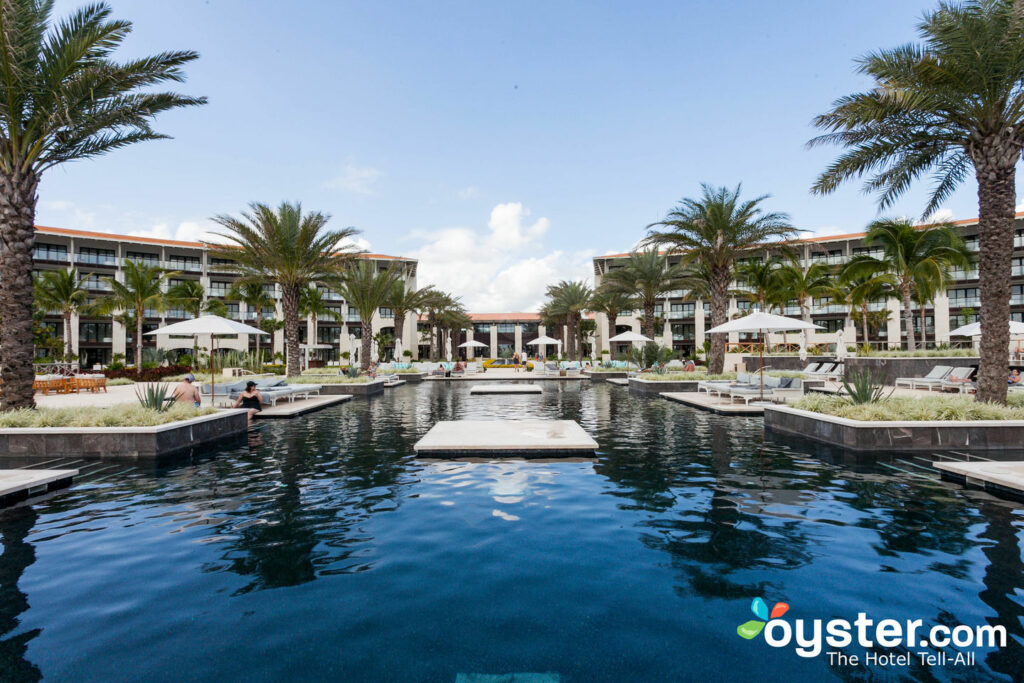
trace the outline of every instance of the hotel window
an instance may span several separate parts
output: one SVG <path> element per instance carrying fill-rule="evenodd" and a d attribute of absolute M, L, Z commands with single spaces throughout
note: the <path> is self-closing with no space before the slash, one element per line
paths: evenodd
<path fill-rule="evenodd" d="M 1016 284 L 1011 286 L 1011 296 L 1010 301 L 1011 305 L 1020 305 L 1024 304 L 1024 285 Z"/>
<path fill-rule="evenodd" d="M 507 334 L 515 332 L 515 323 L 501 323 L 497 325 L 497 331 L 499 334 L 503 333 Z"/>
<path fill-rule="evenodd" d="M 673 340 L 693 340 L 695 337 L 695 324 L 672 324 L 671 327 L 672 336 Z"/>
<path fill-rule="evenodd" d="M 116 252 L 112 250 L 84 247 L 78 249 L 76 257 L 76 263 L 92 265 L 97 265 L 112 266 L 116 265 Z"/>
<path fill-rule="evenodd" d="M 475 335 L 490 335 L 491 325 L 487 324 L 479 323 L 474 325 L 474 331 Z"/>
<path fill-rule="evenodd" d="M 92 274 L 83 280 L 83 287 L 88 290 L 107 291 L 112 291 L 113 287 L 105 278 L 94 274 Z"/>
<path fill-rule="evenodd" d="M 662 315 L 663 311 L 663 304 L 659 303 L 656 303 L 654 307 L 654 316 L 658 316 Z"/>
<path fill-rule="evenodd" d="M 336 344 L 339 342 L 341 329 L 339 326 L 318 326 L 317 331 L 317 344 Z"/>
<path fill-rule="evenodd" d="M 125 258 L 126 261 L 132 261 L 150 266 L 159 266 L 159 255 L 157 254 L 137 252 L 127 251 Z"/>
<path fill-rule="evenodd" d="M 841 319 L 817 319 L 812 321 L 814 324 L 819 325 L 822 329 L 816 331 L 819 333 L 835 333 L 843 330 L 845 326 L 845 321 Z"/>
<path fill-rule="evenodd" d="M 332 322 L 339 322 L 342 318 L 342 310 L 341 306 L 326 306 L 325 309 L 327 313 L 326 319 Z"/>
<path fill-rule="evenodd" d="M 971 307 L 980 305 L 979 296 L 979 292 L 978 288 L 961 288 L 959 289 L 952 289 L 948 291 L 950 307 Z"/>
<path fill-rule="evenodd" d="M 672 303 L 670 308 L 671 316 L 675 318 L 694 317 L 695 311 L 695 303 Z"/>
<path fill-rule="evenodd" d="M 231 287 L 231 282 L 215 281 L 211 281 L 208 292 L 210 296 L 226 297 Z"/>
<path fill-rule="evenodd" d="M 87 322 L 85 323 L 80 323 L 79 338 L 80 342 L 93 343 L 108 343 L 112 341 L 112 323 L 105 323 Z"/>
<path fill-rule="evenodd" d="M 220 271 L 229 270 L 233 270 L 233 265 L 235 262 L 229 259 L 216 258 L 210 257 L 209 262 L 210 268 Z"/>
<path fill-rule="evenodd" d="M 47 261 L 68 262 L 68 249 L 65 245 L 34 244 L 33 257 L 36 260 Z"/>
<path fill-rule="evenodd" d="M 386 307 L 380 307 L 379 309 L 380 317 L 383 319 L 394 319 L 394 314 L 393 309 Z"/>
<path fill-rule="evenodd" d="M 167 258 L 166 267 L 176 270 L 195 272 L 201 271 L 201 258 L 193 256 L 172 255 Z"/>
<path fill-rule="evenodd" d="M 753 304 L 751 301 L 745 300 L 737 300 L 737 308 L 739 311 L 744 313 L 750 310 Z"/>
<path fill-rule="evenodd" d="M 968 250 L 975 251 L 979 251 L 979 239 L 977 235 L 973 235 L 964 237 L 964 243 Z"/>

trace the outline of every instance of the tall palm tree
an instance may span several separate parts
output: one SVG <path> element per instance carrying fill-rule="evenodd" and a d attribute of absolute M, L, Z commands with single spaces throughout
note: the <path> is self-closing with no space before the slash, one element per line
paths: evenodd
<path fill-rule="evenodd" d="M 429 346 L 429 355 L 431 360 L 438 360 L 442 343 L 441 338 L 443 330 L 440 324 L 447 311 L 461 308 L 461 304 L 457 298 L 449 293 L 434 289 L 425 299 L 422 306 L 427 318 Z"/>
<path fill-rule="evenodd" d="M 147 310 L 164 311 L 169 302 L 164 292 L 166 281 L 178 273 L 165 271 L 158 266 L 151 266 L 142 262 L 125 261 L 123 268 L 123 282 L 117 280 L 113 277 L 105 277 L 104 281 L 110 286 L 112 292 L 97 303 L 97 310 L 102 314 L 110 314 L 118 312 L 126 316 L 123 320 L 134 323 L 135 331 L 134 335 L 135 353 L 134 359 L 136 370 L 141 370 L 143 339 L 143 324 Z"/>
<path fill-rule="evenodd" d="M 583 281 L 569 281 L 563 280 L 558 283 L 547 288 L 547 295 L 550 301 L 549 314 L 564 318 L 568 333 L 566 341 L 566 355 L 579 361 L 582 351 L 582 314 L 592 306 L 591 298 L 594 291 Z"/>
<path fill-rule="evenodd" d="M 640 251 L 632 251 L 623 266 L 610 272 L 603 281 L 610 288 L 633 297 L 644 312 L 642 327 L 643 334 L 651 339 L 655 338 L 655 308 L 658 299 L 667 293 L 681 288 L 684 284 L 686 272 L 684 268 L 677 264 L 671 266 L 667 255 L 659 253 L 657 246 Z"/>
<path fill-rule="evenodd" d="M 407 318 L 410 313 L 417 314 L 424 310 L 428 301 L 438 292 L 430 286 L 417 289 L 406 288 L 404 282 L 392 289 L 385 305 L 392 310 L 394 317 L 394 337 L 399 340 L 403 339 L 404 327 Z"/>
<path fill-rule="evenodd" d="M 286 376 L 299 375 L 299 303 L 302 289 L 318 283 L 327 283 L 355 257 L 355 252 L 345 250 L 345 242 L 359 232 L 352 228 L 333 231 L 326 230 L 330 216 L 317 211 L 303 214 L 301 204 L 282 202 L 276 210 L 265 204 L 253 202 L 239 219 L 225 214 L 212 219 L 228 231 L 221 235 L 229 241 L 228 245 L 211 247 L 211 256 L 231 261 L 231 267 L 243 281 L 264 283 L 275 280 L 281 287 L 287 359 Z"/>
<path fill-rule="evenodd" d="M 880 274 L 856 272 L 857 268 L 851 271 L 848 263 L 839 273 L 835 286 L 841 293 L 837 296 L 833 292 L 833 300 L 845 302 L 850 308 L 852 317 L 859 317 L 862 327 L 862 344 L 870 344 L 869 329 L 871 304 L 888 299 L 895 295 L 891 275 L 884 273 Z"/>
<path fill-rule="evenodd" d="M 227 309 L 223 303 L 215 299 L 207 299 L 205 288 L 198 280 L 182 279 L 169 287 L 166 296 L 166 305 L 180 308 L 195 318 L 200 316 L 204 312 L 218 315 Z M 194 335 L 192 359 L 195 363 L 198 358 L 198 338 Z"/>
<path fill-rule="evenodd" d="M 260 329 L 265 329 L 263 325 L 264 321 L 263 311 L 269 309 L 274 309 L 275 301 L 265 290 L 265 283 L 258 281 L 245 281 L 241 282 L 235 281 L 229 290 L 226 299 L 233 301 L 238 301 L 245 304 L 247 310 L 251 310 L 254 314 L 255 320 Z M 261 335 L 255 335 L 256 355 L 258 362 L 262 363 L 261 344 Z M 264 330 L 270 332 L 272 330 Z"/>
<path fill-rule="evenodd" d="M 917 348 L 913 327 L 913 311 L 912 304 L 915 282 L 931 280 L 941 282 L 948 282 L 950 269 L 955 266 L 966 267 L 971 263 L 971 254 L 951 224 L 947 223 L 936 224 L 922 229 L 916 227 L 906 219 L 881 219 L 870 224 L 863 241 L 865 245 L 881 247 L 883 254 L 882 258 L 865 255 L 856 256 L 848 262 L 845 268 L 851 274 L 874 275 L 888 273 L 892 278 L 892 283 L 901 298 L 907 338 L 907 348 L 912 351 Z"/>
<path fill-rule="evenodd" d="M 313 325 L 313 333 L 309 343 L 313 345 L 318 337 L 318 320 L 325 319 L 339 321 L 343 318 L 338 311 L 328 305 L 322 290 L 315 286 L 303 288 L 300 292 L 300 301 L 299 305 L 300 315 L 310 318 Z"/>
<path fill-rule="evenodd" d="M 760 196 L 750 200 L 740 200 L 741 186 L 731 189 L 725 187 L 715 188 L 704 183 L 700 198 L 684 198 L 662 221 L 652 224 L 649 229 L 659 226 L 666 230 L 650 230 L 645 242 L 649 244 L 666 246 L 671 252 L 680 254 L 682 265 L 699 265 L 707 275 L 711 307 L 712 327 L 727 322 L 728 293 L 738 259 L 745 253 L 757 248 L 764 248 L 769 242 L 792 238 L 796 234 L 786 214 L 761 210 L 760 204 L 769 196 Z M 708 360 L 710 373 L 721 373 L 724 368 L 725 336 L 716 333 L 712 338 Z"/>
<path fill-rule="evenodd" d="M 71 326 L 72 316 L 86 308 L 88 301 L 88 291 L 83 285 L 90 275 L 79 276 L 76 268 L 46 271 L 40 274 L 35 283 L 34 296 L 36 306 L 41 310 L 59 312 L 63 322 L 63 338 L 65 350 L 65 362 L 70 363 L 72 355 L 72 341 Z"/>
<path fill-rule="evenodd" d="M 781 260 L 776 255 L 763 260 L 749 260 L 738 265 L 736 269 L 736 278 L 740 294 L 753 304 L 757 304 L 762 311 L 769 312 L 771 308 L 782 303 L 782 299 L 787 295 L 782 295 Z"/>
<path fill-rule="evenodd" d="M 779 269 L 778 274 L 781 290 L 785 292 L 788 298 L 797 300 L 802 320 L 810 323 L 810 307 L 807 303 L 814 298 L 827 295 L 833 284 L 833 269 L 825 263 L 817 262 L 804 266 L 797 255 L 789 254 Z"/>
<path fill-rule="evenodd" d="M 37 191 L 44 172 L 65 162 L 91 158 L 134 143 L 165 137 L 152 128 L 153 119 L 163 111 L 204 103 L 206 99 L 153 90 L 167 81 L 183 82 L 183 66 L 198 57 L 193 51 L 174 51 L 115 63 L 111 56 L 133 29 L 130 22 L 110 19 L 110 8 L 101 3 L 85 6 L 60 23 L 52 21 L 53 0 L 0 0 L 0 80 L 3 84 L 3 96 L 0 100 L 0 241 L 3 245 L 0 261 L 0 337 L 3 347 L 0 381 L 3 385 L 2 406 L 6 409 L 33 407 L 32 258 Z"/>
<path fill-rule="evenodd" d="M 636 305 L 633 297 L 602 282 L 594 291 L 590 301 L 589 310 L 602 313 L 608 322 L 609 332 L 609 337 L 615 335 L 617 318 L 622 311 L 631 310 Z"/>
<path fill-rule="evenodd" d="M 978 188 L 979 270 L 982 328 L 977 398 L 1005 403 L 1010 289 L 1015 212 L 1015 169 L 1024 147 L 1024 15 L 1019 0 L 968 0 L 958 3 L 943 2 L 919 24 L 920 43 L 874 52 L 860 59 L 858 71 L 874 80 L 871 88 L 836 100 L 831 111 L 816 118 L 816 125 L 827 133 L 812 140 L 809 145 L 836 144 L 846 149 L 821 175 L 812 188 L 817 194 L 831 193 L 845 181 L 867 176 L 865 188 L 879 193 L 879 207 L 888 208 L 920 177 L 931 172 L 934 184 L 923 214 L 927 218 L 973 172 Z"/>
<path fill-rule="evenodd" d="M 372 320 L 375 313 L 386 301 L 393 287 L 402 285 L 398 270 L 393 266 L 381 271 L 375 262 L 361 259 L 347 264 L 337 272 L 330 286 L 342 295 L 350 308 L 354 308 L 359 313 L 361 322 L 361 341 L 360 361 L 361 369 L 365 370 L 369 368 L 372 340 Z"/>

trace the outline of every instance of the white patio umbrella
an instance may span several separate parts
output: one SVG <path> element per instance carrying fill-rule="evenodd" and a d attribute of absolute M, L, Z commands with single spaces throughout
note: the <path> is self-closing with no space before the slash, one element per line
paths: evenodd
<path fill-rule="evenodd" d="M 558 348 L 558 355 L 561 356 L 561 341 L 546 335 L 544 335 L 525 343 L 528 345 L 539 346 L 556 345 Z"/>
<path fill-rule="evenodd" d="M 478 341 L 474 340 L 470 340 L 460 344 L 458 348 L 462 348 L 473 349 L 482 347 L 486 348 L 488 345 Z"/>
<path fill-rule="evenodd" d="M 837 332 L 835 356 L 838 363 L 845 360 L 847 351 L 846 349 L 846 345 L 843 334 L 841 330 Z"/>
<path fill-rule="evenodd" d="M 194 319 L 172 324 L 144 334 L 149 335 L 172 335 L 193 336 L 201 334 L 209 334 L 211 338 L 211 401 L 215 395 L 215 365 L 216 335 L 225 334 L 254 334 L 267 335 L 267 332 L 240 322 L 213 315 L 205 315 Z"/>
<path fill-rule="evenodd" d="M 972 337 L 981 336 L 982 332 L 980 322 L 975 322 L 955 329 L 950 332 L 950 336 L 970 336 Z M 1024 335 L 1024 323 L 1010 320 L 1009 323 L 1009 331 L 1011 335 Z"/>
<path fill-rule="evenodd" d="M 707 333 L 715 334 L 737 332 L 754 332 L 759 333 L 762 339 L 759 362 L 761 397 L 763 401 L 763 368 L 764 336 L 766 332 L 799 330 L 804 331 L 822 328 L 819 326 L 796 319 L 761 312 L 754 308 L 749 315 L 736 319 L 710 329 Z"/>
<path fill-rule="evenodd" d="M 654 340 L 633 331 L 626 331 L 608 339 L 609 343 L 615 342 L 622 343 L 628 343 L 632 344 L 638 342 L 645 343 L 654 341 Z M 628 358 L 627 360 L 627 374 L 629 367 Z"/>

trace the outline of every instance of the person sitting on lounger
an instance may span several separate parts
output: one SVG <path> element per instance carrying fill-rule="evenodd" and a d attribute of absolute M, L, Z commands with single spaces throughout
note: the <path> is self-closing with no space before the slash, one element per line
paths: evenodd
<path fill-rule="evenodd" d="M 232 407 L 237 408 L 243 408 L 248 410 L 248 419 L 251 421 L 255 413 L 260 412 L 262 408 L 263 399 L 261 394 L 256 388 L 256 383 L 250 380 L 246 384 L 244 391 L 240 393 L 238 398 Z"/>
<path fill-rule="evenodd" d="M 439 364 L 438 368 L 430 373 L 434 376 L 440 376 L 442 377 L 446 375 L 445 370 L 443 364 Z"/>
<path fill-rule="evenodd" d="M 696 368 L 695 364 L 692 360 L 688 360 L 685 364 L 683 368 L 683 372 L 694 372 Z"/>
<path fill-rule="evenodd" d="M 1015 385 L 1020 384 L 1021 380 L 1021 375 L 1017 369 L 1014 369 L 1009 373 L 1008 382 L 1009 385 Z"/>
<path fill-rule="evenodd" d="M 458 361 L 457 360 L 454 366 L 453 371 L 454 372 L 464 372 L 464 366 Z"/>

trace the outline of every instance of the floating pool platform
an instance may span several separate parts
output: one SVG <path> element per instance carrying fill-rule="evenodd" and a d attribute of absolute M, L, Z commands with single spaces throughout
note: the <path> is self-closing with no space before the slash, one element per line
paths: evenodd
<path fill-rule="evenodd" d="M 415 453 L 434 457 L 456 457 L 473 454 L 491 456 L 507 456 L 529 458 L 546 458 L 558 456 L 577 456 L 591 454 L 597 450 L 599 444 L 577 423 L 570 420 L 466 420 L 437 422 L 414 446 Z"/>
<path fill-rule="evenodd" d="M 610 378 L 604 381 L 608 383 L 620 386 L 628 386 L 629 382 L 627 378 Z"/>
<path fill-rule="evenodd" d="M 0 469 L 0 507 L 24 500 L 31 496 L 40 494 L 68 486 L 78 473 L 78 469 L 57 469 L 53 470 L 35 469 Z"/>
<path fill-rule="evenodd" d="M 472 386 L 469 393 L 473 395 L 494 394 L 538 394 L 543 393 L 543 389 L 539 385 L 531 384 L 508 384 L 494 383 L 492 384 L 481 384 Z"/>
<path fill-rule="evenodd" d="M 292 418 L 344 402 L 352 399 L 353 395 L 330 395 L 326 396 L 313 397 L 292 402 L 279 401 L 277 405 L 265 408 L 254 415 L 259 419 L 269 419 Z"/>
<path fill-rule="evenodd" d="M 725 402 L 717 396 L 713 397 L 706 393 L 688 392 L 660 392 L 660 396 L 665 399 L 692 407 L 724 415 L 747 416 L 759 416 L 764 414 L 764 406 L 738 403 Z"/>
<path fill-rule="evenodd" d="M 970 462 L 952 461 L 937 461 L 932 464 L 940 471 L 944 479 L 950 479 L 966 485 L 985 489 L 998 493 L 1007 493 L 1017 498 L 1024 498 L 1024 461 L 992 461 L 987 460 Z"/>

